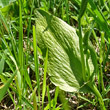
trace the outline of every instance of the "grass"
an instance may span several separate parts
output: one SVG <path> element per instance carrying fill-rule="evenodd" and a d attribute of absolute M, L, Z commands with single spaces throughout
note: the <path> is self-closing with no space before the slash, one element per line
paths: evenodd
<path fill-rule="evenodd" d="M 0 97 L 0 109 L 6 109 L 5 107 L 12 109 L 21 109 L 48 110 L 46 109 L 53 110 L 57 110 L 76 109 L 80 108 L 81 110 L 86 109 L 100 109 L 104 110 L 109 109 L 110 103 L 110 98 L 109 94 L 110 90 L 109 64 L 110 60 L 109 58 L 110 38 L 110 32 L 109 28 L 110 22 L 109 18 L 110 11 L 110 7 L 109 9 L 110 4 L 108 0 L 101 0 L 97 1 L 89 0 L 74 0 L 35 0 L 30 1 L 22 0 L 17 0 L 7 5 L 3 3 L 0 4 L 0 36 Z M 94 95 L 90 93 L 86 94 L 78 93 L 69 93 L 65 92 L 64 94 L 60 91 L 59 87 L 55 87 L 50 81 L 48 74 L 48 70 L 49 50 L 47 49 L 46 53 L 44 58 L 42 54 L 42 51 L 37 44 L 38 40 L 36 35 L 37 31 L 35 25 L 35 19 L 34 10 L 38 8 L 45 10 L 62 19 L 70 25 L 72 25 L 76 29 L 79 36 L 80 51 L 82 67 L 83 80 L 86 82 L 89 80 L 90 76 L 89 71 L 90 71 L 88 66 L 86 69 L 87 61 L 85 65 L 85 58 L 84 56 L 86 53 L 87 59 L 90 55 L 91 50 L 90 46 L 88 51 L 84 51 L 87 46 L 90 39 L 94 47 L 98 51 L 91 55 L 94 64 L 97 68 L 95 76 L 95 82 L 92 83 L 95 85 L 90 85 L 90 89 L 94 91 Z M 10 104 L 9 103 L 5 100 L 9 98 Z M 79 103 L 78 104 L 72 103 L 74 101 Z M 20 9 L 17 12 L 16 7 Z M 89 74 L 85 73 L 87 68 L 88 73 Z M 69 96 L 74 96 L 73 99 Z M 64 106 L 66 102 L 67 106 Z M 72 99 L 73 101 L 69 101 Z"/>

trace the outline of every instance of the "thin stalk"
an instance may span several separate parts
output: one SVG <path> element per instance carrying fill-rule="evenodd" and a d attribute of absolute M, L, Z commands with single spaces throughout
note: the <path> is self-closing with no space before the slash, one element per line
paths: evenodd
<path fill-rule="evenodd" d="M 60 8 L 60 6 L 62 6 L 63 3 L 62 3 L 62 0 L 60 0 L 60 1 L 56 9 L 55 15 L 56 15 L 56 13 L 58 12 L 58 9 Z M 61 4 L 62 3 L 62 4 Z M 64 11 L 64 10 L 63 10 Z"/>
<path fill-rule="evenodd" d="M 85 76 L 86 76 L 85 69 L 85 62 L 84 58 L 83 45 L 82 33 L 81 26 L 81 19 L 79 19 L 79 27 L 78 25 L 79 31 L 79 40 L 80 52 L 81 58 L 82 68 L 83 80 L 86 81 Z"/>
<path fill-rule="evenodd" d="M 37 90 L 36 86 L 33 92 L 33 104 L 34 110 L 37 110 L 37 106 L 36 97 L 36 88 Z"/>
<path fill-rule="evenodd" d="M 19 79 L 21 78 L 20 74 L 16 61 L 13 56 L 12 57 L 10 53 L 9 56 L 16 67 L 17 73 L 17 77 L 15 77 L 15 79 L 16 85 L 15 83 L 16 87 L 16 90 L 19 96 L 23 95 L 22 94 L 21 92 L 22 92 L 20 87 L 21 83 L 21 79 Z M 6 62 L 13 73 L 15 72 L 13 67 L 12 63 L 9 63 L 11 62 L 7 60 Z M 20 78 L 18 77 L 20 76 Z M 19 84 L 19 82 L 20 82 L 20 83 Z"/>
<path fill-rule="evenodd" d="M 93 92 L 97 97 L 100 105 L 100 109 L 102 110 L 106 110 L 102 97 L 100 93 L 94 84 L 93 86 L 89 85 L 89 86 Z"/>
<path fill-rule="evenodd" d="M 95 39 L 97 43 L 97 44 L 99 48 L 99 44 L 96 33 L 95 32 L 93 28 L 92 31 L 92 32 Z M 89 18 L 88 18 L 87 14 L 85 14 L 86 18 L 88 24 L 90 24 Z"/>
<path fill-rule="evenodd" d="M 45 62 L 44 63 L 44 73 L 43 82 L 42 95 L 42 110 L 43 110 L 44 105 L 44 101 L 46 89 L 46 76 L 47 68 L 48 56 L 48 49 L 47 49 Z"/>
<path fill-rule="evenodd" d="M 108 56 L 110 52 L 109 49 L 110 51 L 110 44 L 108 44 L 108 49 L 107 50 L 105 59 L 103 63 L 103 72 L 105 67 L 105 66 L 108 59 Z"/>
<path fill-rule="evenodd" d="M 16 45 L 15 44 L 15 40 L 11 30 L 9 27 L 9 26 L 6 21 L 6 20 L 3 15 L 1 11 L 0 12 L 0 20 L 2 23 L 9 36 L 10 37 L 13 49 L 16 60 L 17 60 L 16 49 L 15 50 Z"/>
<path fill-rule="evenodd" d="M 62 16 L 61 14 L 63 21 L 64 19 L 64 4 L 62 2 L 61 8 L 62 6 L 61 11 L 62 9 Z"/>
<path fill-rule="evenodd" d="M 100 73 L 99 77 L 100 75 L 99 81 L 100 79 L 100 83 L 101 91 L 104 92 L 104 87 L 103 74 L 102 68 L 103 56 L 103 45 L 104 33 L 102 31 L 101 35 L 101 39 L 100 52 Z"/>
<path fill-rule="evenodd" d="M 108 13 L 110 12 L 109 5 L 108 7 L 107 3 L 104 3 L 104 5 Z"/>
<path fill-rule="evenodd" d="M 40 81 L 38 80 L 40 80 L 39 73 L 38 67 L 39 69 L 38 63 L 38 59 L 37 46 L 36 37 L 36 33 L 35 26 L 33 26 L 33 42 L 34 52 L 34 56 L 35 70 L 36 78 L 37 82 L 38 94 L 38 101 L 40 102 Z M 39 105 L 39 110 L 40 110 L 40 104 Z"/>
<path fill-rule="evenodd" d="M 4 44 L 8 50 L 11 56 L 13 56 L 12 52 L 11 52 L 10 48 L 7 43 L 5 37 L 3 35 L 3 40 L 2 40 Z"/>
<path fill-rule="evenodd" d="M 87 72 L 87 80 L 89 80 L 90 76 L 90 70 L 88 60 L 90 55 L 90 51 L 88 49 L 86 55 L 86 60 Z"/>
<path fill-rule="evenodd" d="M 86 81 L 86 77 L 85 68 L 85 62 L 84 57 L 83 44 L 82 33 L 82 31 L 81 28 L 82 30 L 81 25 L 81 19 L 85 12 L 87 7 L 88 1 L 89 0 L 82 0 L 81 3 L 81 7 L 78 19 L 78 23 L 79 33 L 79 44 L 80 50 L 81 60 L 82 68 L 83 80 Z"/>
<path fill-rule="evenodd" d="M 66 100 L 66 97 L 64 91 L 60 90 L 59 91 L 59 98 L 62 104 L 62 108 L 65 110 L 70 110 L 68 100 Z"/>
<path fill-rule="evenodd" d="M 49 86 L 47 86 L 47 92 L 49 105 L 49 110 L 53 110 L 51 108 L 51 99 L 49 91 Z"/>
<path fill-rule="evenodd" d="M 19 24 L 20 25 L 19 32 L 19 52 L 18 54 L 19 58 L 19 64 L 21 69 L 23 69 L 23 31 L 22 18 L 22 11 L 21 4 L 21 0 L 19 0 L 19 21 L 20 19 Z"/>
<path fill-rule="evenodd" d="M 55 16 L 55 4 L 56 0 L 53 0 L 53 5 L 52 3 L 53 7 L 53 13 Z"/>
<path fill-rule="evenodd" d="M 69 11 L 68 0 L 65 0 L 66 10 L 66 16 L 68 24 L 70 24 L 69 15 L 68 16 Z"/>
<path fill-rule="evenodd" d="M 29 19 L 29 22 L 27 34 L 27 48 L 26 57 L 26 61 L 25 72 L 25 76 L 27 77 L 24 77 L 24 81 L 25 83 L 25 79 L 27 83 L 31 89 L 32 91 L 33 89 L 31 83 L 31 81 L 27 70 L 28 66 L 29 52 L 30 48 L 29 37 L 31 24 L 31 19 L 34 6 L 34 1 L 36 0 L 33 0 L 32 3 L 31 11 Z"/>
<path fill-rule="evenodd" d="M 9 89 L 8 92 L 8 93 L 14 105 L 14 109 L 17 110 L 17 107 L 14 99 Z"/>
<path fill-rule="evenodd" d="M 104 6 L 104 0 L 99 0 L 99 4 L 100 6 Z"/>
<path fill-rule="evenodd" d="M 88 0 L 84 1 L 86 0 L 82 0 L 81 7 L 81 9 L 78 20 L 79 24 L 78 26 L 79 30 L 79 42 L 80 50 L 81 58 L 82 68 L 83 80 L 86 81 L 86 80 L 85 77 L 86 79 L 85 66 L 85 62 L 84 58 L 83 45 L 82 35 L 81 24 L 81 19 L 86 9 Z M 94 84 L 92 85 L 88 84 L 88 85 L 91 89 L 93 92 L 97 97 L 98 98 L 101 110 L 106 110 L 106 108 L 105 108 L 103 100 L 101 95 L 100 92 L 99 92 Z"/>
<path fill-rule="evenodd" d="M 21 85 L 19 85 L 20 87 L 20 91 L 19 98 L 20 110 L 22 108 L 21 105 L 21 100 L 22 96 L 21 95 L 22 91 L 22 87 L 23 75 L 23 31 L 22 18 L 22 7 L 21 0 L 19 0 L 19 27 L 20 25 L 19 32 L 19 51 L 18 55 L 19 63 L 20 71 L 21 75 L 20 73 L 21 79 Z M 19 80 L 19 79 L 18 78 L 18 80 Z"/>
<path fill-rule="evenodd" d="M 55 110 L 57 102 L 58 95 L 59 91 L 59 87 L 56 87 L 55 96 L 53 102 L 53 110 Z"/>
<path fill-rule="evenodd" d="M 31 24 L 31 18 L 34 5 L 34 0 L 32 2 L 32 4 L 31 11 L 29 21 L 29 23 L 27 35 L 27 58 L 26 62 L 27 60 L 26 64 L 28 67 L 27 63 L 28 65 L 28 58 L 29 56 L 28 47 L 30 51 L 30 49 L 29 46 L 30 48 L 29 41 L 29 37 Z"/>
<path fill-rule="evenodd" d="M 37 0 L 38 4 L 38 8 L 40 5 L 40 0 Z"/>

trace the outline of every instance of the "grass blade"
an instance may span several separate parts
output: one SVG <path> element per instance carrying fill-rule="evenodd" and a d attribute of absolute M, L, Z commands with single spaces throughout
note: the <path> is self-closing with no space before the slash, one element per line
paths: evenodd
<path fill-rule="evenodd" d="M 38 100 L 40 103 L 40 83 L 39 78 L 40 80 L 39 75 L 38 64 L 38 60 L 37 47 L 36 37 L 36 33 L 35 26 L 33 26 L 33 42 L 34 52 L 34 56 L 35 70 L 36 78 L 37 82 L 38 94 Z"/>
<path fill-rule="evenodd" d="M 83 100 L 88 102 L 92 104 L 93 106 L 94 104 L 94 102 L 93 102 L 88 99 L 84 97 L 79 95 L 78 97 L 81 99 L 83 99 Z"/>
<path fill-rule="evenodd" d="M 4 64 L 5 62 L 3 58 L 0 60 L 0 75 L 2 73 L 4 68 Z"/>
<path fill-rule="evenodd" d="M 84 13 L 86 10 L 88 2 L 88 0 L 82 0 L 81 5 L 81 7 L 79 15 L 79 20 L 84 14 Z"/>
<path fill-rule="evenodd" d="M 42 96 L 42 110 L 43 110 L 44 99 L 45 95 L 46 87 L 46 76 L 47 68 L 48 56 L 48 49 L 47 49 L 45 62 L 44 63 L 44 72 L 43 83 Z"/>
<path fill-rule="evenodd" d="M 59 91 L 59 87 L 58 86 L 56 87 L 55 96 L 53 102 L 53 110 L 55 110 L 57 102 L 58 95 Z"/>
<path fill-rule="evenodd" d="M 15 48 L 16 46 L 14 41 L 16 40 L 14 39 L 11 29 L 9 28 L 9 25 L 7 24 L 7 22 L 6 22 L 7 20 L 4 18 L 4 16 L 3 16 L 2 12 L 0 11 L 0 20 L 2 23 L 10 38 L 13 47 L 14 55 L 16 57 L 16 60 L 17 60 L 17 55 L 16 55 L 16 48 Z M 5 37 L 3 36 L 3 39 L 5 39 Z M 8 47 L 6 46 L 8 48 Z M 10 51 L 10 50 L 9 50 Z M 11 53 L 11 52 L 10 53 Z"/>
<path fill-rule="evenodd" d="M 27 34 L 27 57 L 26 55 L 27 59 L 26 65 L 28 66 L 28 62 L 29 54 L 28 48 L 30 51 L 29 38 L 30 31 L 31 23 L 31 18 L 33 10 L 34 4 L 34 0 L 32 1 L 32 5 L 31 10 L 29 21 L 29 24 Z"/>
<path fill-rule="evenodd" d="M 66 10 L 66 16 L 68 24 L 70 24 L 69 15 L 69 3 L 68 5 L 69 1 L 67 0 L 65 0 Z"/>
<path fill-rule="evenodd" d="M 62 104 L 63 109 L 66 110 L 70 110 L 69 106 L 68 101 L 66 98 L 64 91 L 60 90 L 59 93 L 59 97 Z"/>
<path fill-rule="evenodd" d="M 22 87 L 23 85 L 22 84 L 23 84 L 23 25 L 22 25 L 22 1 L 21 0 L 19 0 L 19 42 L 18 43 L 20 44 L 18 45 L 19 49 L 18 50 L 20 51 L 18 52 L 18 59 L 19 59 L 19 68 L 20 68 L 20 75 L 19 72 L 17 73 L 18 78 L 20 78 L 21 77 L 21 82 L 19 83 L 20 84 L 18 90 L 19 90 L 19 104 L 20 104 L 20 108 L 21 108 L 21 98 L 23 97 L 21 95 L 22 95 Z M 19 79 L 18 80 L 16 83 L 19 82 Z M 21 84 L 20 83 L 21 83 Z"/>
<path fill-rule="evenodd" d="M 10 79 L 6 82 L 4 86 L 0 88 L 0 102 L 2 100 L 4 96 L 10 85 L 10 84 L 12 81 L 17 72 L 15 70 L 15 72 Z"/>
<path fill-rule="evenodd" d="M 37 90 L 36 86 L 32 94 L 33 98 L 33 104 L 34 110 L 37 110 L 37 106 L 36 97 L 36 88 Z"/>
<path fill-rule="evenodd" d="M 19 32 L 19 55 L 18 53 L 19 61 L 20 68 L 22 71 L 23 67 L 23 31 L 22 18 L 22 11 L 21 4 L 21 0 L 19 0 L 19 27 L 20 25 Z"/>
<path fill-rule="evenodd" d="M 49 110 L 53 110 L 51 108 L 51 99 L 49 91 L 49 86 L 47 86 L 47 90 L 48 98 L 49 106 Z"/>
<path fill-rule="evenodd" d="M 101 43 L 99 49 L 100 47 L 100 62 L 99 60 L 100 66 L 100 71 L 99 78 L 100 82 L 99 87 L 101 87 L 101 90 L 104 94 L 104 87 L 103 74 L 102 68 L 103 56 L 103 49 L 104 49 L 103 45 L 104 37 L 104 33 L 102 31 L 101 36 Z"/>
<path fill-rule="evenodd" d="M 100 12 L 97 8 L 97 6 L 94 4 L 94 2 L 91 0 L 88 1 L 91 7 L 91 9 L 89 8 L 89 11 L 99 25 L 99 24 L 102 30 L 105 30 L 108 33 L 108 35 L 110 35 L 110 32 L 107 23 Z M 91 10 L 91 9 L 93 9 Z"/>

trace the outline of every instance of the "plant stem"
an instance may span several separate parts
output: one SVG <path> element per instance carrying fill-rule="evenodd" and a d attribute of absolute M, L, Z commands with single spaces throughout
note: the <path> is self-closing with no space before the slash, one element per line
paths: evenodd
<path fill-rule="evenodd" d="M 19 92 L 19 105 L 20 105 L 20 108 L 19 108 L 21 110 L 22 107 L 21 107 L 21 98 L 22 98 L 21 94 L 22 94 L 23 91 L 22 90 L 23 89 L 23 74 L 24 72 L 23 72 L 23 68 L 25 67 L 23 66 L 24 61 L 23 60 L 24 58 L 23 58 L 23 25 L 22 25 L 22 1 L 21 0 L 19 0 L 19 26 L 20 28 L 19 28 L 19 44 L 18 47 L 19 47 L 18 59 L 19 59 L 19 67 L 20 67 L 20 77 L 19 77 L 20 79 L 18 79 L 20 83 L 19 85 L 20 92 Z M 20 80 L 20 79 L 22 79 Z"/>
<path fill-rule="evenodd" d="M 66 13 L 67 23 L 70 24 L 69 16 L 68 12 L 69 14 L 69 6 L 68 2 L 69 4 L 68 0 L 65 0 L 66 9 Z"/>
<path fill-rule="evenodd" d="M 101 91 L 104 92 L 104 87 L 103 74 L 102 68 L 103 56 L 103 49 L 104 37 L 104 33 L 102 31 L 101 35 L 101 39 L 100 52 L 100 74 L 99 75 L 100 79 L 99 77 L 100 83 Z"/>
<path fill-rule="evenodd" d="M 89 85 L 89 86 L 93 92 L 97 97 L 100 105 L 100 109 L 102 110 L 106 110 L 102 97 L 100 93 L 94 84 L 93 86 Z"/>
<path fill-rule="evenodd" d="M 34 6 L 34 0 L 32 1 L 32 5 L 31 10 L 29 21 L 29 23 L 27 35 L 27 59 L 26 64 L 28 68 L 28 63 L 29 53 L 30 47 L 31 47 L 29 43 L 29 37 L 31 24 L 31 19 Z"/>
<path fill-rule="evenodd" d="M 34 56 L 35 70 L 36 78 L 37 82 L 38 94 L 38 102 L 40 103 L 40 82 L 39 69 L 38 58 L 37 47 L 36 34 L 35 26 L 33 26 L 33 42 L 34 52 Z M 38 106 L 38 110 L 40 110 L 40 105 Z"/>
<path fill-rule="evenodd" d="M 81 57 L 82 69 L 83 79 L 85 82 L 85 75 L 86 77 L 85 70 L 85 64 L 84 57 L 83 46 L 83 42 L 81 28 L 81 19 L 79 19 L 79 40 L 80 52 Z"/>
<path fill-rule="evenodd" d="M 51 110 L 51 99 L 49 91 L 49 86 L 47 86 L 47 92 L 49 105 L 49 110 Z"/>

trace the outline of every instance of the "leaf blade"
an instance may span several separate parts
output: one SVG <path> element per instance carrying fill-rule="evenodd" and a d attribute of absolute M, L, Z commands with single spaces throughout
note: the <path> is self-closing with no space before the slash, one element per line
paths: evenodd
<path fill-rule="evenodd" d="M 17 72 L 15 72 L 12 76 L 5 84 L 1 89 L 0 87 L 0 102 L 2 100 L 6 92 L 9 87 L 9 86 Z"/>
<path fill-rule="evenodd" d="M 75 92 L 79 91 L 80 87 L 82 87 L 84 84 L 82 73 L 82 69 L 80 56 L 79 45 L 79 40 L 75 29 L 60 19 L 42 10 L 39 10 L 35 12 L 36 14 L 36 23 L 37 37 L 39 46 L 41 49 L 44 56 L 45 58 L 46 48 L 48 48 L 48 69 L 48 73 L 53 84 L 60 87 L 60 89 L 71 92 Z"/>

